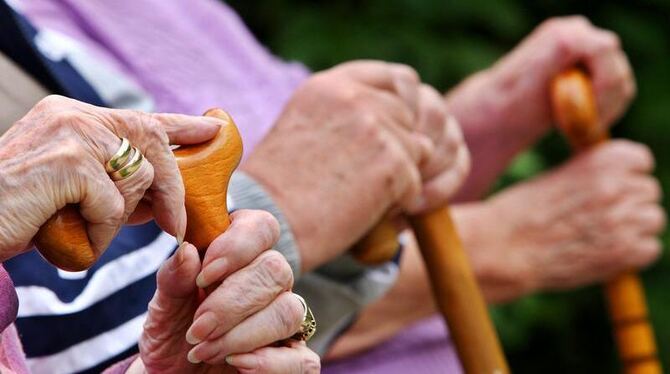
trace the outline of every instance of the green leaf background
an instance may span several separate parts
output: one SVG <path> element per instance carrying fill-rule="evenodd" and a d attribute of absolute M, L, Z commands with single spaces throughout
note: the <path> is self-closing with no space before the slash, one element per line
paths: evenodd
<path fill-rule="evenodd" d="M 487 0 L 454 1 L 422 0 L 318 1 L 297 0 L 228 1 L 236 9 L 258 38 L 276 54 L 286 59 L 301 61 L 314 70 L 320 70 L 351 59 L 369 58 L 406 63 L 416 68 L 424 79 L 444 92 L 469 74 L 487 67 L 508 51 L 537 25 L 549 17 L 573 14 L 584 14 L 597 25 L 614 31 L 621 36 L 623 45 L 631 60 L 638 82 L 638 97 L 627 114 L 613 132 L 615 136 L 628 138 L 650 145 L 657 158 L 657 173 L 666 191 L 670 182 L 670 3 L 664 0 L 629 1 Z M 493 315 L 513 371 L 517 373 L 584 373 L 617 372 L 621 370 L 615 352 L 601 292 L 597 286 L 570 292 L 529 296 L 511 304 L 493 309 Z M 665 256 L 643 274 L 664 367 L 670 370 L 670 260 Z M 529 177 L 566 159 L 569 153 L 562 139 L 554 134 L 518 158 L 498 184 L 497 189 Z"/>

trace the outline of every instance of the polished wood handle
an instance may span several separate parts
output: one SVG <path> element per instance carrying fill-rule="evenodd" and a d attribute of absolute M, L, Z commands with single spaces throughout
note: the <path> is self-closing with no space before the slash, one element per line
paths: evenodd
<path fill-rule="evenodd" d="M 185 240 L 193 244 L 202 252 L 219 235 L 225 231 L 229 225 L 228 211 L 226 201 L 228 183 L 233 172 L 239 163 L 242 153 L 242 141 L 236 126 L 228 114 L 219 109 L 211 109 L 204 115 L 220 118 L 223 124 L 217 135 L 209 141 L 201 144 L 181 147 L 174 151 L 185 187 L 185 200 L 188 222 Z M 60 210 L 43 225 L 34 239 L 35 246 L 48 261 L 61 269 L 73 271 L 80 271 L 91 267 L 102 253 L 97 253 L 92 246 L 86 232 L 86 222 L 80 214 L 76 205 L 69 205 Z"/>
<path fill-rule="evenodd" d="M 613 325 L 615 339 L 625 372 L 629 374 L 653 374 L 662 372 L 659 360 L 653 330 L 648 318 L 647 306 L 641 280 L 633 271 L 618 276 L 605 284 L 605 295 Z M 559 75 L 551 83 L 551 101 L 556 122 L 577 152 L 581 151 L 608 140 L 609 136 L 599 119 L 595 97 L 589 77 L 582 70 L 574 68 Z"/>

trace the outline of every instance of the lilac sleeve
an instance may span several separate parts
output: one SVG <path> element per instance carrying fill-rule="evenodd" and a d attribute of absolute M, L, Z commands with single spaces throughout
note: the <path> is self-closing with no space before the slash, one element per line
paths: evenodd
<path fill-rule="evenodd" d="M 17 315 L 18 309 L 18 299 L 14 288 L 14 284 L 2 265 L 0 263 L 0 332 L 5 330 L 9 325 L 13 323 Z"/>

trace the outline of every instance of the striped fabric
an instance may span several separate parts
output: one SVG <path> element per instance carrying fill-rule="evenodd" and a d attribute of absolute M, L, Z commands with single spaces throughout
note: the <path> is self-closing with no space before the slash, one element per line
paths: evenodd
<path fill-rule="evenodd" d="M 144 225 L 124 228 L 96 265 L 88 271 L 80 273 L 68 273 L 57 270 L 40 258 L 36 252 L 30 252 L 5 262 L 6 271 L 11 272 L 20 301 L 17 323 L 21 336 L 29 367 L 34 373 L 54 373 L 97 372 L 131 353 L 136 352 L 136 345 L 145 316 L 147 304 L 155 290 L 155 273 L 160 265 L 176 249 L 176 239 L 162 232 L 153 222 Z M 46 330 L 50 336 L 58 336 L 58 339 L 44 339 Z"/>

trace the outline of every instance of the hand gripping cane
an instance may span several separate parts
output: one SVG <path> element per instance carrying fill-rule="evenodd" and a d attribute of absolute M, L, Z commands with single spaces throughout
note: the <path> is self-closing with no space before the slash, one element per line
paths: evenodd
<path fill-rule="evenodd" d="M 657 374 L 662 372 L 657 356 L 657 350 L 652 327 L 648 319 L 646 302 L 641 280 L 634 272 L 627 272 L 616 277 L 605 284 L 605 294 L 613 324 L 616 344 L 627 374 Z M 582 70 L 572 69 L 559 75 L 553 80 L 551 88 L 551 100 L 556 121 L 577 153 L 607 141 L 609 137 L 599 120 L 597 108 L 590 80 Z"/>
<path fill-rule="evenodd" d="M 230 117 L 221 109 L 212 109 L 204 115 L 220 118 L 224 123 L 216 136 L 208 142 L 196 145 L 183 146 L 174 151 L 177 162 L 182 175 L 185 188 L 185 202 L 188 220 L 185 240 L 190 243 L 203 252 L 215 238 L 226 230 L 230 223 L 226 201 L 228 184 L 233 171 L 237 166 L 242 156 L 242 142 L 236 126 Z M 94 251 L 86 232 L 86 222 L 80 214 L 76 205 L 68 205 L 60 210 L 43 225 L 34 239 L 35 246 L 49 262 L 64 270 L 79 271 L 91 267 L 101 254 Z"/>

